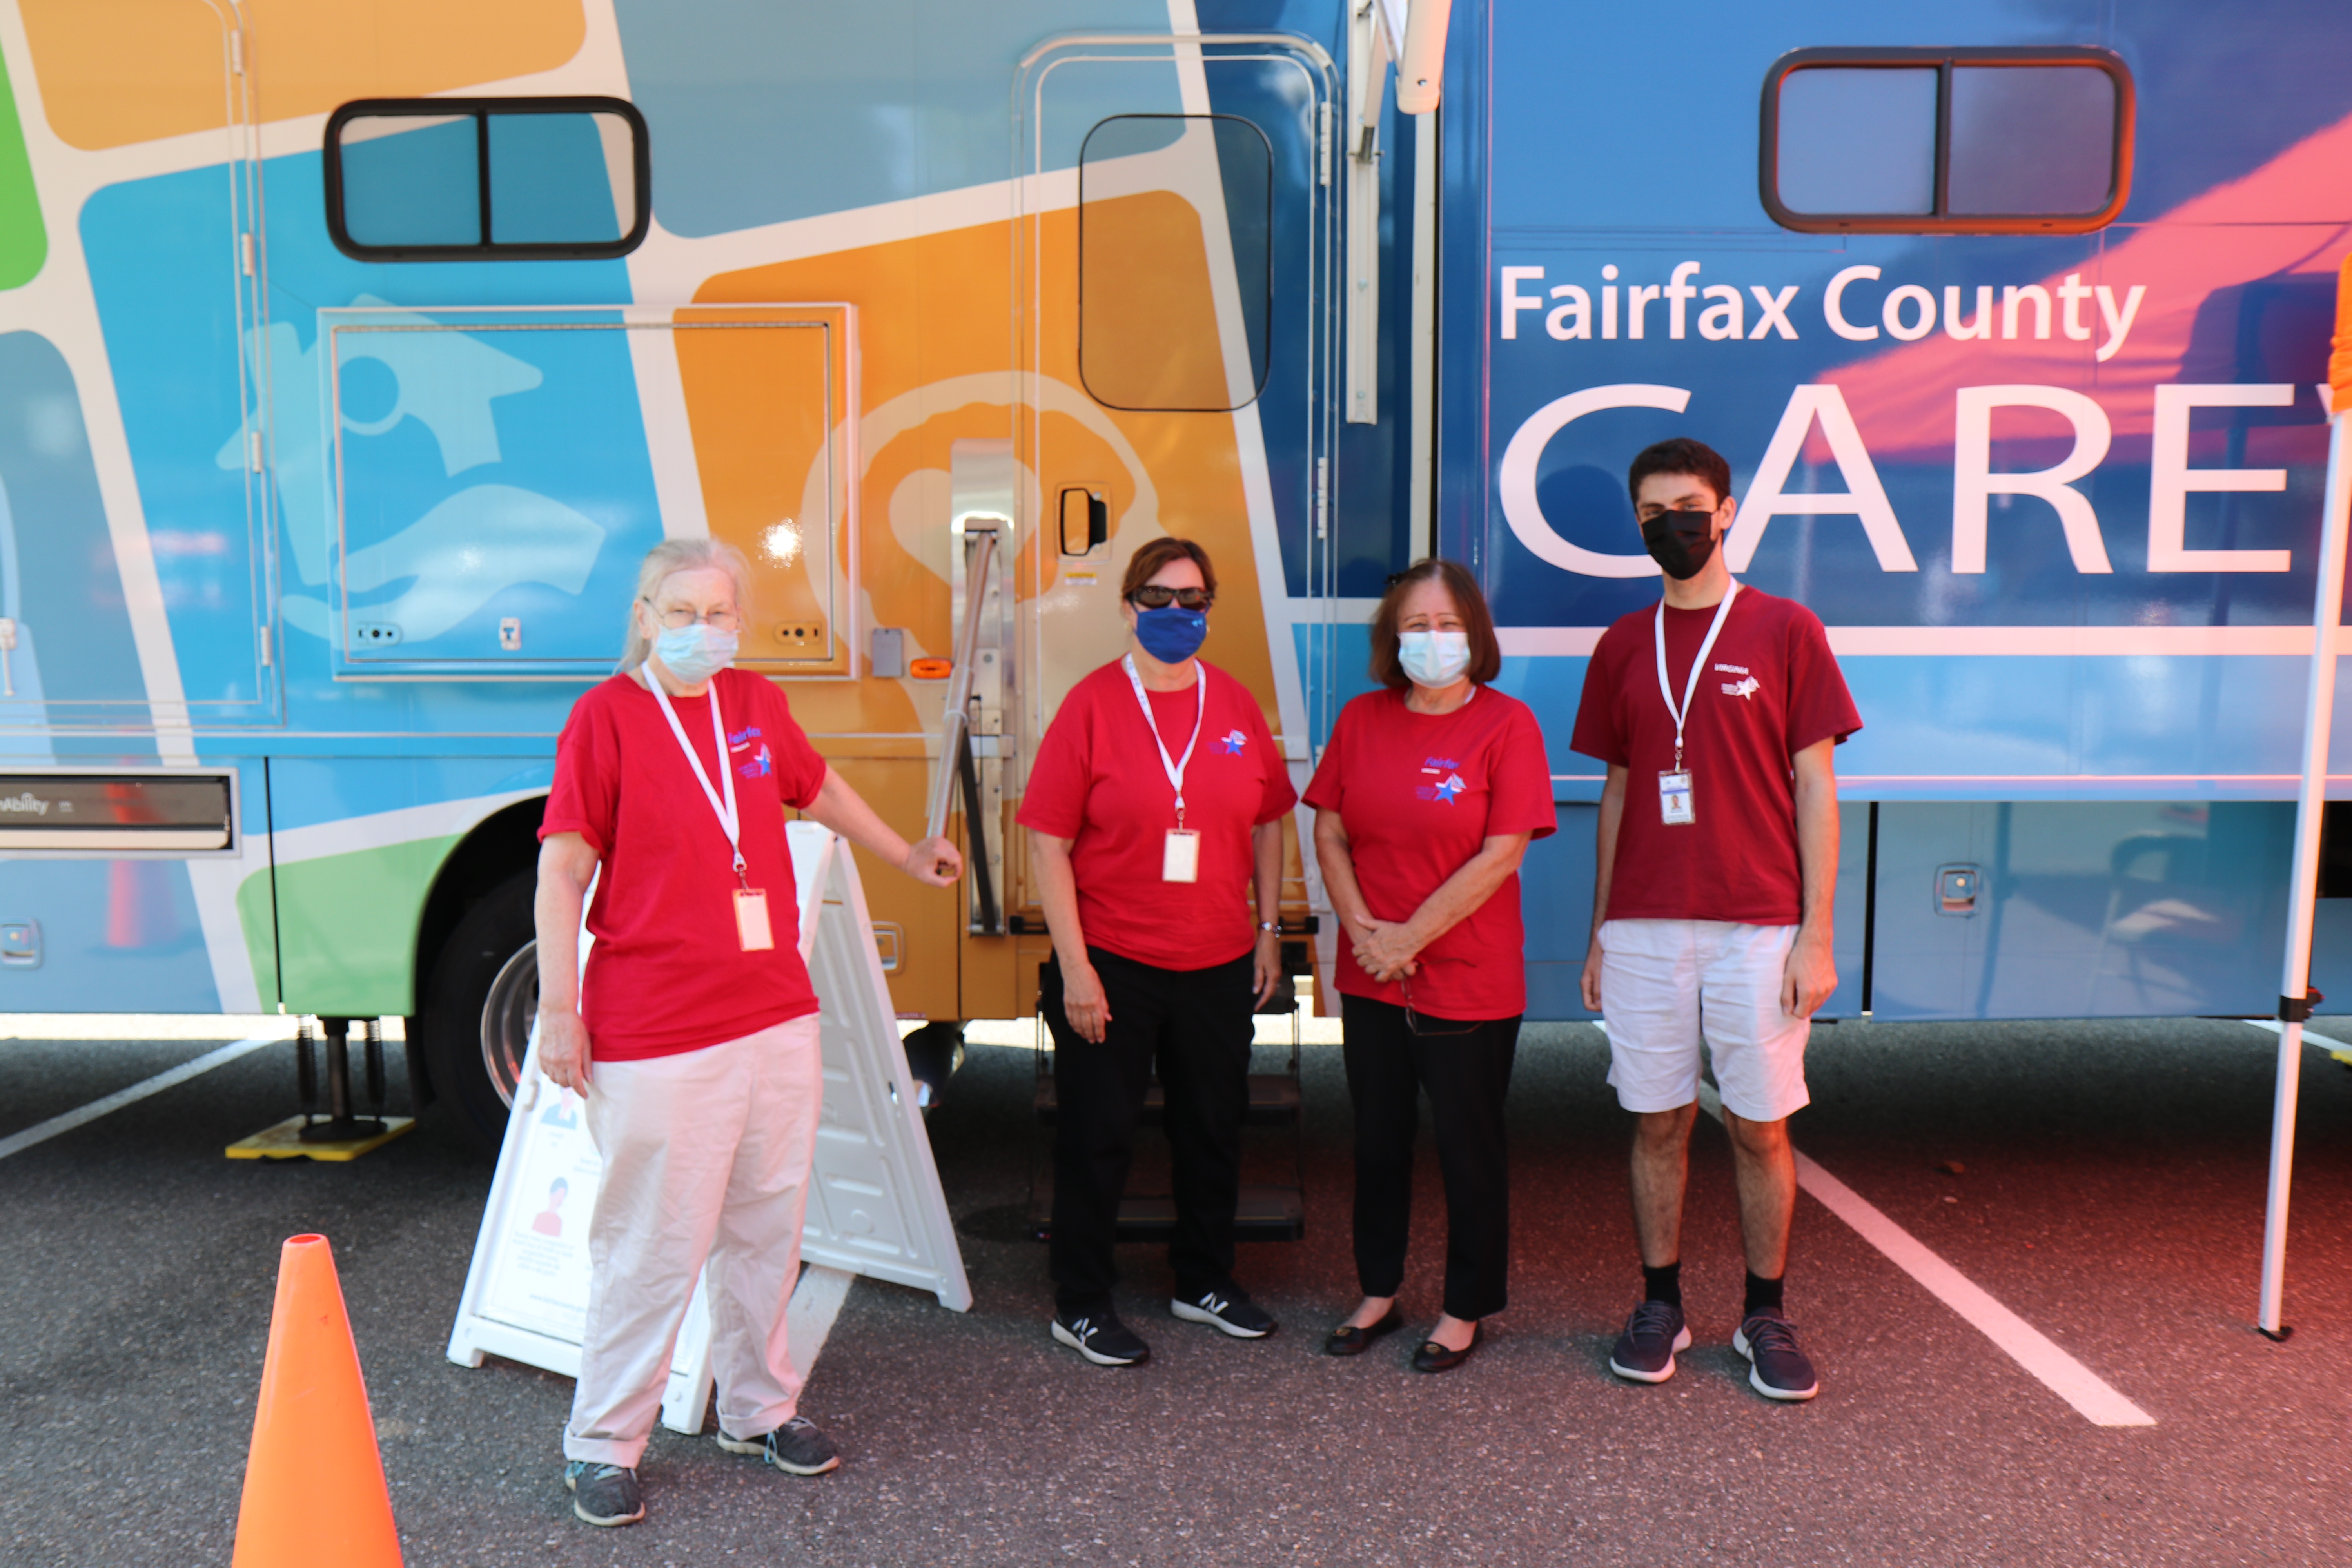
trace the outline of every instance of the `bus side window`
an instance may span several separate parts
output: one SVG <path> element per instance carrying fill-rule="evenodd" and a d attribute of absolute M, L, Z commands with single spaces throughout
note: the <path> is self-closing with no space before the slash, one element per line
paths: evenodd
<path fill-rule="evenodd" d="M 607 258 L 625 255 L 642 242 L 651 222 L 646 122 L 631 104 L 609 98 L 365 100 L 341 106 L 328 121 L 324 152 L 325 212 L 331 238 L 343 253 L 364 261 Z"/>
<path fill-rule="evenodd" d="M 1767 74 L 1762 108 L 1761 199 L 1774 221 L 1799 231 L 1864 233 L 2084 233 L 2103 227 L 2119 214 L 2128 195 L 2133 111 L 2132 80 L 2119 58 L 2102 48 L 2053 47 L 2039 49 L 1803 49 L 1781 58 Z"/>
<path fill-rule="evenodd" d="M 1267 136 L 1250 121 L 1229 115 L 1131 114 L 1108 118 L 1089 131 L 1080 153 L 1078 225 L 1078 367 L 1081 383 L 1098 404 L 1123 410 L 1225 412 L 1248 405 L 1263 392 L 1269 369 L 1272 308 L 1274 157 Z"/>

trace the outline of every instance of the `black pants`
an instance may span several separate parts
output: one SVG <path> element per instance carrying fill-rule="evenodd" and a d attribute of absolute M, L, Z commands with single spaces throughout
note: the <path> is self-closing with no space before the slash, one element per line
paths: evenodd
<path fill-rule="evenodd" d="M 1176 1221 L 1169 1254 L 1179 1296 L 1189 1298 L 1232 1285 L 1243 1125 L 1254 1027 L 1251 956 L 1198 972 L 1161 969 L 1089 948 L 1112 1016 L 1098 1045 L 1080 1038 L 1067 1025 L 1058 959 L 1044 970 L 1039 1005 L 1054 1039 L 1058 1104 L 1050 1260 L 1058 1310 L 1069 1316 L 1108 1310 L 1117 1276 L 1113 1250 L 1118 1208 L 1129 1173 L 1135 1132 L 1155 1066 L 1166 1098 L 1164 1123 L 1171 1148 Z"/>
<path fill-rule="evenodd" d="M 1412 1178 L 1421 1091 L 1430 1098 L 1447 1210 L 1447 1243 L 1444 1310 L 1460 1320 L 1477 1321 L 1506 1307 L 1508 1253 L 1508 1173 L 1504 1113 L 1520 1017 L 1478 1021 L 1469 1033 L 1432 1036 L 1411 1033 L 1403 1007 L 1348 994 L 1343 1001 L 1345 1068 L 1355 1112 L 1354 1254 L 1364 1295 L 1393 1297 L 1402 1284 L 1409 1231 Z M 1423 1028 L 1461 1029 L 1464 1024 L 1422 1017 Z"/>

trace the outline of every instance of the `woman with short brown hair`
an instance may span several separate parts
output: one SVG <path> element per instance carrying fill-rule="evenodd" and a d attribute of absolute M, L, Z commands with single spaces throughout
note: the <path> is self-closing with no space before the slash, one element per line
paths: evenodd
<path fill-rule="evenodd" d="M 1403 1282 L 1419 1098 L 1425 1090 L 1432 1103 L 1449 1220 L 1444 1313 L 1412 1361 L 1417 1371 L 1442 1372 L 1462 1363 L 1479 1342 L 1481 1320 L 1504 1307 L 1508 1246 L 1508 1197 L 1504 1109 L 1526 997 L 1517 868 L 1530 840 L 1555 831 L 1555 815 L 1541 732 L 1528 705 L 1490 688 L 1502 664 L 1491 617 L 1475 579 L 1456 563 L 1430 558 L 1392 580 L 1372 623 L 1371 672 L 1382 688 L 1352 700 L 1341 711 L 1305 800 L 1317 809 L 1314 840 L 1328 894 L 1343 928 L 1335 984 L 1342 997 L 1345 1066 L 1356 1118 L 1354 1249 L 1364 1301 L 1325 1342 L 1328 1354 L 1351 1356 L 1402 1323 L 1394 1300 Z"/>

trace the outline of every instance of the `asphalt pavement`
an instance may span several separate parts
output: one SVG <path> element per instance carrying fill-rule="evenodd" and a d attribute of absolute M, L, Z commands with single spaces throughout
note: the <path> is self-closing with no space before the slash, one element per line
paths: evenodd
<path fill-rule="evenodd" d="M 469 1371 L 443 1356 L 491 1171 L 436 1119 L 352 1165 L 228 1162 L 222 1146 L 291 1109 L 290 1050 L 268 1046 L 0 1161 L 0 1560 L 11 1565 L 226 1563 L 281 1240 L 311 1230 L 333 1240 L 410 1564 L 976 1563 L 2325 1564 L 2352 1558 L 2352 1072 L 2307 1052 L 2284 1345 L 2253 1332 L 2275 1038 L 2239 1021 L 1836 1026 L 1817 1031 L 1796 1142 L 1824 1170 L 2152 1419 L 2146 1426 L 2097 1426 L 1817 1200 L 1801 1198 L 1788 1302 L 1823 1381 L 1812 1405 L 1781 1406 L 1753 1394 L 1730 1345 L 1742 1276 L 1724 1135 L 1703 1121 L 1695 1148 L 1684 1275 L 1696 1345 L 1664 1386 L 1624 1385 L 1604 1363 L 1639 1283 L 1624 1194 L 1625 1123 L 1604 1083 L 1605 1042 L 1589 1025 L 1530 1026 L 1513 1089 L 1514 1299 L 1468 1365 L 1438 1378 L 1409 1372 L 1410 1332 L 1349 1362 L 1319 1356 L 1321 1334 L 1352 1306 L 1346 1097 L 1336 1047 L 1307 1050 L 1307 1240 L 1244 1248 L 1242 1280 L 1284 1326 L 1255 1344 L 1171 1320 L 1158 1250 L 1123 1247 L 1124 1315 L 1154 1347 L 1146 1368 L 1097 1370 L 1049 1343 L 1044 1249 L 1022 1237 L 1034 1145 L 1027 1050 L 976 1046 L 929 1125 L 976 1300 L 967 1315 L 900 1287 L 858 1281 L 821 1352 L 803 1405 L 845 1454 L 835 1475 L 798 1480 L 665 1430 L 646 1455 L 647 1522 L 612 1532 L 574 1523 L 558 1474 L 569 1381 L 499 1360 Z M 0 1040 L 0 1140 L 211 1050 L 218 1042 Z M 1424 1152 L 1405 1306 L 1415 1329 L 1436 1313 L 1443 1222 L 1433 1157 Z M 1271 1176 L 1291 1157 L 1278 1132 L 1253 1131 L 1252 1160 Z"/>

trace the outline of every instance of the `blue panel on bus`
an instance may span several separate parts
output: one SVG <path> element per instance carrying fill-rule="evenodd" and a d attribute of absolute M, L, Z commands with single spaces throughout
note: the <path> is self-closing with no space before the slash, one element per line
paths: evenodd
<path fill-rule="evenodd" d="M 0 860 L 0 922 L 37 921 L 42 951 L 37 967 L 0 967 L 0 1010 L 36 1012 L 217 1013 L 220 1002 L 186 864 L 169 860 Z"/>
<path fill-rule="evenodd" d="M 337 826 L 400 810 L 550 788 L 552 781 L 553 760 L 435 755 L 404 757 L 348 756 L 273 760 L 270 773 L 271 825 L 278 834 L 324 826 Z M 374 845 L 450 833 L 449 819 L 468 816 L 459 811 L 387 837 L 380 828 L 362 826 L 351 829 Z"/>
<path fill-rule="evenodd" d="M 1649 58 L 1662 47 L 1652 18 L 1503 1 L 1455 9 L 1486 48 L 1449 69 L 1449 124 L 1482 124 L 1449 153 L 1441 531 L 1445 548 L 1476 563 L 1502 623 L 1577 651 L 1571 629 L 1601 627 L 1656 596 L 1622 483 L 1633 453 L 1666 435 L 1697 435 L 1725 454 L 1743 510 L 1726 553 L 1748 583 L 1801 601 L 1852 637 L 1845 663 L 1870 728 L 1839 761 L 1867 795 L 2279 796 L 2295 767 L 2301 670 L 2277 630 L 2308 622 L 2326 426 L 2313 384 L 2323 374 L 2339 217 L 2329 197 L 2352 168 L 2352 41 L 2337 11 L 2309 5 L 2277 26 L 2311 44 L 2280 64 L 2297 88 L 2217 118 L 2207 57 L 2241 35 L 2236 18 L 2174 5 L 1883 7 L 1836 1 L 1709 16 L 1708 47 L 1677 53 L 1671 95 L 1637 71 L 1583 73 L 1563 92 L 1560 61 Z M 2138 89 L 2132 224 L 2079 237 L 1804 235 L 1773 227 L 1758 199 L 1758 102 L 1771 63 L 1792 46 L 2096 45 L 2120 52 Z M 2009 202 L 2047 205 L 2032 172 L 2000 167 Z M 2076 114 L 2085 142 L 2052 154 L 2096 163 L 2099 115 Z M 1989 201 L 1974 164 L 1952 175 Z M 1853 135 L 1894 134 L 1855 113 Z"/>
<path fill-rule="evenodd" d="M 82 241 L 171 635 L 180 684 L 192 702 L 253 705 L 261 698 L 257 606 L 267 567 L 250 527 L 246 406 L 238 334 L 238 258 L 228 169 L 215 165 L 105 188 L 89 196 L 81 213 Z M 226 445 L 230 461 L 215 460 Z"/>
<path fill-rule="evenodd" d="M 1885 804 L 1880 807 L 1873 1007 L 1877 1018 L 2070 1017 L 2205 1015 L 2268 1016 L 2276 1006 L 2294 812 L 2285 802 L 2027 803 Z"/>
<path fill-rule="evenodd" d="M 0 615 L 18 622 L 17 647 L 9 657 L 15 699 L 0 698 L 0 721 L 12 729 L 37 729 L 47 703 L 143 703 L 146 694 L 74 379 L 61 353 L 46 339 L 30 331 L 0 334 Z M 9 742 L 13 754 L 47 751 L 42 739 Z"/>

